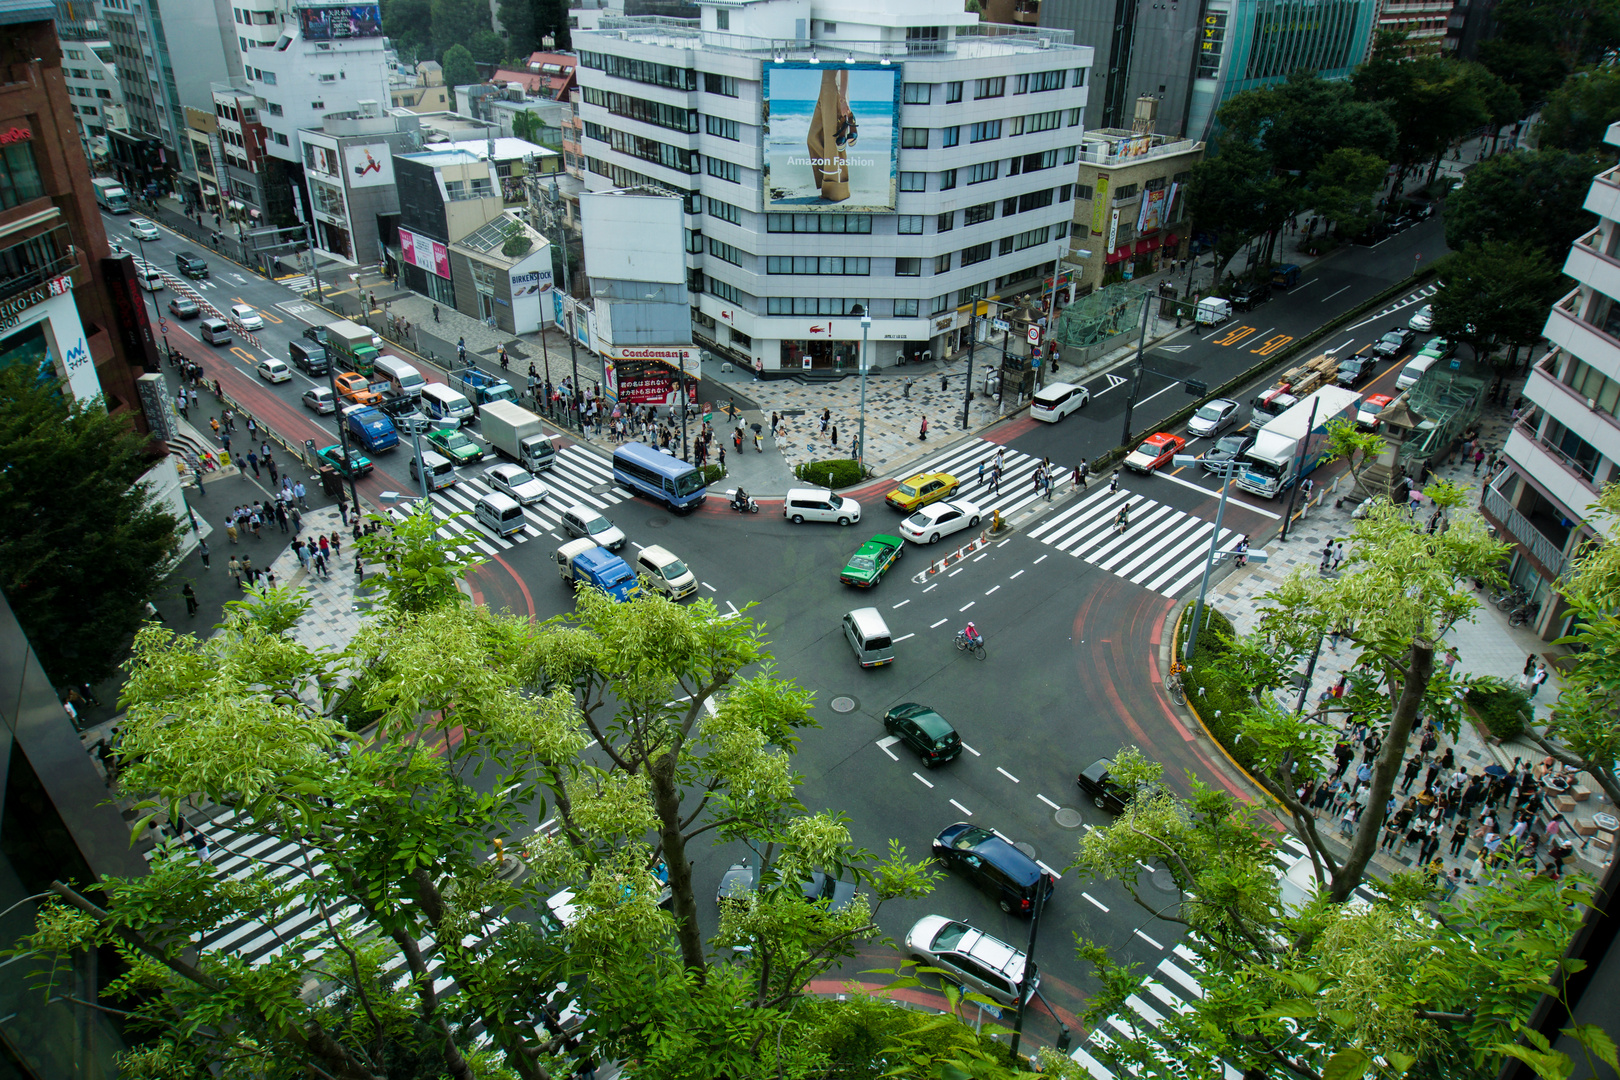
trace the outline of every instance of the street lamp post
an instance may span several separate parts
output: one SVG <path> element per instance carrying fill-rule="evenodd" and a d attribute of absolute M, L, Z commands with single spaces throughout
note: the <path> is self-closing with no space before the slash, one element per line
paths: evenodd
<path fill-rule="evenodd" d="M 568 302 L 566 311 L 568 324 L 565 330 L 568 337 L 572 370 L 572 378 L 569 408 L 575 411 L 580 390 L 578 367 L 573 326 L 573 306 L 567 244 L 560 211 L 562 200 L 557 182 L 554 175 L 549 190 L 548 208 L 558 239 L 558 244 L 561 250 L 564 290 Z"/>
<path fill-rule="evenodd" d="M 1236 458 L 1219 463 L 1218 474 L 1222 480 L 1222 490 L 1205 566 L 1183 655 L 1184 660 L 1190 660 L 1195 646 L 1213 565 L 1236 552 L 1219 550 L 1219 541 L 1232 478 L 1236 468 Z M 1202 468 L 1205 464 L 1199 456 L 1179 454 L 1174 456 L 1173 463 L 1179 467 Z M 1243 553 L 1258 563 L 1266 562 L 1269 555 L 1262 549 Z"/>
<path fill-rule="evenodd" d="M 1143 320 L 1134 362 L 1135 370 L 1133 382 L 1124 413 L 1124 423 L 1120 445 L 1124 447 L 1129 445 L 1131 436 L 1131 422 L 1132 414 L 1141 385 L 1144 368 L 1145 340 L 1153 294 L 1143 291 Z"/>
<path fill-rule="evenodd" d="M 860 313 L 862 329 L 862 345 L 860 357 L 860 411 L 858 441 L 856 459 L 863 467 L 864 476 L 865 428 L 866 386 L 868 363 L 869 332 L 872 322 L 869 307 L 862 307 Z"/>

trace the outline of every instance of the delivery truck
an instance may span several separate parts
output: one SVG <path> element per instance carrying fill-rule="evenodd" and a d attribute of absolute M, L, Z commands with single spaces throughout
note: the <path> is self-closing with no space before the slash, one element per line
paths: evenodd
<path fill-rule="evenodd" d="M 348 320 L 340 320 L 327 325 L 326 347 L 340 370 L 351 371 L 371 377 L 379 352 L 373 342 L 373 334 L 369 328 Z"/>
<path fill-rule="evenodd" d="M 1270 499 L 1277 496 L 1314 471 L 1328 452 L 1327 425 L 1334 420 L 1354 421 L 1361 398 L 1356 392 L 1335 386 L 1322 387 L 1299 401 L 1257 433 L 1255 443 L 1239 457 L 1237 484 L 1242 489 Z"/>
<path fill-rule="evenodd" d="M 580 538 L 561 545 L 555 555 L 562 580 L 569 582 L 582 581 L 605 592 L 616 600 L 626 602 L 640 595 L 641 589 L 636 575 L 624 560 L 598 545 L 591 538 Z"/>
<path fill-rule="evenodd" d="M 351 436 L 365 449 L 373 453 L 394 448 L 399 444 L 398 432 L 391 419 L 379 409 L 366 406 L 352 406 L 344 411 L 344 420 Z"/>
<path fill-rule="evenodd" d="M 99 178 L 92 181 L 96 202 L 103 209 L 112 214 L 124 214 L 130 212 L 131 206 L 128 194 L 118 181 L 108 178 Z"/>
<path fill-rule="evenodd" d="M 541 417 L 509 401 L 500 400 L 488 402 L 480 412 L 481 432 L 487 442 L 499 452 L 534 473 L 551 468 L 555 462 L 556 450 L 552 438 L 543 431 Z"/>

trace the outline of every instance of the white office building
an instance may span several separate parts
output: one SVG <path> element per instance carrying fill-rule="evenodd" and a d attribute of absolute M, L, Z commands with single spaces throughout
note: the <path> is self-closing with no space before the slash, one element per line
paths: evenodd
<path fill-rule="evenodd" d="M 682 194 L 694 338 L 717 354 L 765 373 L 854 367 L 862 338 L 861 312 L 871 315 L 872 363 L 888 366 L 899 353 L 940 355 L 962 344 L 975 302 L 1037 291 L 1066 247 L 1092 49 L 1073 45 L 1067 32 L 980 23 L 979 17 L 919 0 L 877 0 L 849 8 L 800 0 L 707 0 L 694 21 L 603 15 L 599 30 L 576 32 L 586 181 L 591 190 L 652 186 Z"/>
<path fill-rule="evenodd" d="M 113 47 L 109 41 L 86 40 L 74 41 L 64 40 L 62 69 L 87 158 L 93 161 L 108 156 L 106 132 L 107 127 L 121 129 L 127 126 L 122 90 L 114 62 Z"/>
<path fill-rule="evenodd" d="M 1485 492 L 1481 510 L 1499 528 L 1502 539 L 1516 545 L 1509 575 L 1541 604 L 1534 626 L 1546 640 L 1568 633 L 1571 614 L 1552 589 L 1570 559 L 1593 539 L 1615 541 L 1586 516 L 1600 488 L 1620 478 L 1620 280 L 1620 168 L 1612 168 L 1594 177 L 1584 207 L 1600 219 L 1597 228 L 1573 243 L 1563 272 L 1580 284 L 1553 308 L 1543 333 L 1553 348 L 1532 367 L 1524 392 L 1526 407 L 1504 447 L 1510 465 Z M 1604 141 L 1620 147 L 1620 124 L 1611 125 Z"/>

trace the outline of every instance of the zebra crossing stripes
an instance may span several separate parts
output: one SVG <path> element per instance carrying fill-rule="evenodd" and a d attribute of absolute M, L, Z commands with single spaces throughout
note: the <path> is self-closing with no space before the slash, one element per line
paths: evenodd
<path fill-rule="evenodd" d="M 1041 464 L 1040 459 L 980 438 L 974 438 L 935 459 L 926 461 L 907 474 L 943 472 L 954 476 L 960 483 L 957 495 L 978 504 L 986 516 L 998 509 L 1004 518 L 1043 497 L 1035 491 L 1033 479 Z M 992 496 L 991 469 L 1000 453 L 1003 477 Z M 1059 482 L 1068 474 L 1068 469 L 1054 465 L 1051 474 Z M 985 473 L 983 484 L 978 481 L 979 467 L 983 463 Z"/>
<path fill-rule="evenodd" d="M 1167 597 L 1178 597 L 1201 573 L 1214 525 L 1198 517 L 1123 490 L 1111 494 L 1104 485 L 1039 524 L 1029 531 L 1029 537 Z M 1119 508 L 1130 505 L 1130 525 L 1122 535 L 1113 526 Z M 1224 545 L 1236 536 L 1235 530 L 1223 529 L 1219 541 Z"/>

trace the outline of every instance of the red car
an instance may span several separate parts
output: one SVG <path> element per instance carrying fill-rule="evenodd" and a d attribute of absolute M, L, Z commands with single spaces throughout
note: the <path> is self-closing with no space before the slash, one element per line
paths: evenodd
<path fill-rule="evenodd" d="M 1185 438 L 1166 432 L 1160 432 L 1149 437 L 1131 454 L 1123 462 L 1125 467 L 1141 473 L 1149 473 L 1169 463 L 1174 455 L 1185 448 Z"/>
<path fill-rule="evenodd" d="M 1379 423 L 1377 417 L 1394 399 L 1388 394 L 1373 394 L 1365 398 L 1359 406 L 1356 420 L 1356 424 L 1359 429 L 1369 431 L 1376 430 Z"/>

